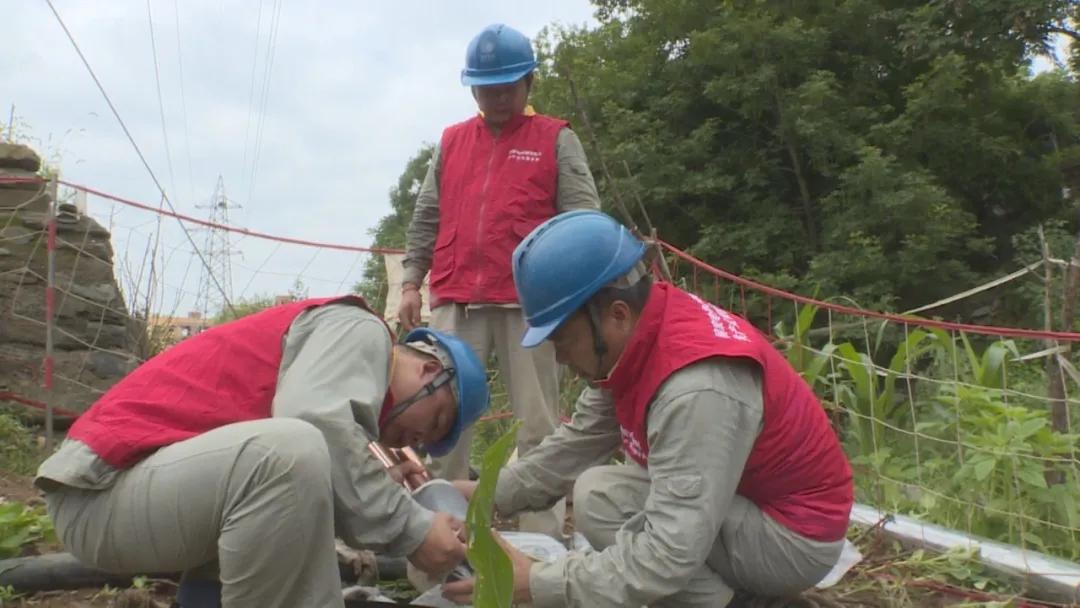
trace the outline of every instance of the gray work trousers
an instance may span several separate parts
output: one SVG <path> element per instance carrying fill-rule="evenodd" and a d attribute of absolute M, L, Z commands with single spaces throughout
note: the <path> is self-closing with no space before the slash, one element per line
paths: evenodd
<path fill-rule="evenodd" d="M 218 562 L 224 608 L 344 608 L 334 545 L 334 523 L 329 451 L 322 434 L 311 424 L 297 419 L 279 418 L 234 423 L 163 448 L 118 475 L 113 485 L 100 491 L 61 486 L 46 491 L 46 504 L 60 540 L 81 561 L 104 570 L 123 573 L 188 571 Z"/>
<path fill-rule="evenodd" d="M 844 541 L 822 542 L 805 538 L 780 525 L 744 497 L 736 495 L 705 564 L 689 582 L 685 590 L 652 605 L 676 608 L 727 606 L 737 589 L 768 597 L 793 596 L 815 585 L 829 572 L 838 559 Z M 617 533 L 625 527 L 629 531 L 640 531 L 645 524 L 643 512 L 651 481 L 646 470 L 636 465 L 610 465 L 591 468 L 578 478 L 574 490 L 574 516 L 576 528 L 598 551 L 615 544 Z"/>
<path fill-rule="evenodd" d="M 559 425 L 559 381 L 553 346 L 548 341 L 535 348 L 525 349 L 519 343 L 527 327 L 520 308 L 491 306 L 468 308 L 464 305 L 451 303 L 434 308 L 431 313 L 431 328 L 458 336 L 472 347 L 482 363 L 486 364 L 493 347 L 515 419 L 522 421 L 517 438 L 518 457 L 523 457 Z M 433 462 L 433 472 L 446 479 L 467 479 L 473 433 L 471 429 L 463 433 L 453 452 Z M 520 513 L 519 530 L 542 533 L 561 539 L 565 512 L 565 499 L 546 511 Z"/>

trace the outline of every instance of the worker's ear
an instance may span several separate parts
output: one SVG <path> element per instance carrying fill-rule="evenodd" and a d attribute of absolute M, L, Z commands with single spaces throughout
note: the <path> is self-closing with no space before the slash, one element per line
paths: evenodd
<path fill-rule="evenodd" d="M 621 332 L 628 332 L 632 327 L 634 317 L 633 312 L 628 304 L 621 300 L 616 300 L 608 306 L 607 315 L 613 324 L 615 328 Z"/>
<path fill-rule="evenodd" d="M 441 371 L 442 367 L 441 363 L 433 358 L 429 357 L 425 357 L 422 369 L 424 377 L 427 378 L 433 377 Z"/>

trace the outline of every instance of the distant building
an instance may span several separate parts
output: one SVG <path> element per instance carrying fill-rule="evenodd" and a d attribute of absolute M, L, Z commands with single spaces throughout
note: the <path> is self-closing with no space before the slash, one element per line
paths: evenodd
<path fill-rule="evenodd" d="M 211 320 L 203 317 L 199 311 L 192 311 L 185 317 L 161 316 L 151 316 L 150 325 L 158 331 L 162 332 L 161 339 L 168 343 L 174 343 L 198 334 L 211 326 Z"/>
<path fill-rule="evenodd" d="M 274 296 L 273 305 L 276 306 L 293 302 L 298 300 L 298 296 L 291 294 L 287 294 L 285 295 L 278 295 Z"/>

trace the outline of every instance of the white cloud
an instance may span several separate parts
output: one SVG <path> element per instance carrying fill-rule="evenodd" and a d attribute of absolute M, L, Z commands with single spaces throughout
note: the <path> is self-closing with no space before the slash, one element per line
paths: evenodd
<path fill-rule="evenodd" d="M 232 213 L 234 222 L 255 230 L 294 237 L 362 245 L 370 242 L 368 232 L 389 209 L 387 193 L 420 145 L 438 140 L 442 127 L 469 116 L 476 107 L 458 78 L 468 40 L 488 23 L 506 22 L 532 36 L 552 22 L 579 24 L 591 20 L 592 8 L 586 0 L 447 2 L 400 1 L 391 3 L 282 1 L 254 189 L 249 182 L 274 0 L 216 2 L 209 0 L 152 0 L 155 41 L 175 189 L 170 178 L 158 105 L 146 4 L 143 0 L 96 2 L 53 0 L 180 212 L 201 216 L 220 172 L 230 196 L 244 206 Z M 155 205 L 160 196 L 45 3 L 19 2 L 5 10 L 5 53 L 0 54 L 0 113 L 12 106 L 43 154 L 58 154 L 65 179 Z M 277 246 L 246 237 L 237 241 L 233 284 L 237 294 L 252 276 L 250 269 L 266 264 L 246 293 L 282 293 L 293 284 L 289 275 L 305 270 L 312 293 L 329 293 L 360 278 L 355 254 L 313 251 L 293 246 Z M 140 262 L 147 235 L 155 228 L 145 214 L 90 198 L 94 215 L 117 226 L 114 242 L 119 258 Z M 165 280 L 175 290 L 195 291 L 198 263 L 183 276 L 193 254 L 172 220 L 165 222 L 162 239 L 172 251 Z M 255 108 L 249 103 L 255 59 Z M 182 56 L 177 55 L 177 10 Z M 180 61 L 182 59 L 184 100 L 181 104 Z M 180 298 L 180 307 L 190 306 L 190 298 Z"/>

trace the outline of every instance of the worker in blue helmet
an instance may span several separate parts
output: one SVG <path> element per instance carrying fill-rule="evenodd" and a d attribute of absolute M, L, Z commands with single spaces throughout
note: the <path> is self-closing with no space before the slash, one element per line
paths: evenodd
<path fill-rule="evenodd" d="M 537 63 L 529 38 L 505 24 L 486 26 L 468 45 L 460 81 L 470 90 L 479 110 L 477 115 L 446 128 L 434 153 L 418 196 L 408 232 L 398 320 L 407 330 L 421 324 L 421 289 L 430 270 L 430 326 L 468 341 L 483 362 L 495 353 L 515 417 L 522 421 L 517 448 L 520 455 L 531 450 L 558 425 L 558 367 L 550 344 L 526 350 L 517 339 L 526 327 L 514 288 L 511 259 L 514 248 L 529 231 L 551 217 L 568 210 L 599 209 L 599 199 L 581 142 L 564 120 L 536 113 L 528 103 Z M 471 435 L 467 430 L 455 450 L 435 462 L 433 470 L 446 479 L 467 478 Z M 519 522 L 521 529 L 558 536 L 562 534 L 564 506 L 561 501 L 545 512 L 526 514 Z"/>
<path fill-rule="evenodd" d="M 552 343 L 559 359 L 589 383 L 577 401 L 574 417 L 531 452 L 500 471 L 495 494 L 495 507 L 504 517 L 538 508 L 572 491 L 576 527 L 597 550 L 539 564 L 507 545 L 514 572 L 514 600 L 538 608 L 649 606 L 694 607 L 757 607 L 759 598 L 792 597 L 823 579 L 841 556 L 853 501 L 852 470 L 824 411 L 811 388 L 763 334 L 741 318 L 671 284 L 653 281 L 644 264 L 645 243 L 607 214 L 582 211 L 553 217 L 529 234 L 513 253 L 514 278 L 528 325 L 521 339 L 525 347 Z M 462 581 L 443 586 L 445 596 L 468 604 L 473 583 Z M 475 489 L 473 482 L 454 482 L 466 496 Z M 611 458 L 620 447 L 626 463 L 612 465 Z"/>
<path fill-rule="evenodd" d="M 398 343 L 387 324 L 356 295 L 293 301 L 209 329 L 158 354 L 119 381 L 73 424 L 60 448 L 40 466 L 35 482 L 43 491 L 56 531 L 68 550 L 88 565 L 112 572 L 184 572 L 178 600 L 182 608 L 205 608 L 223 605 L 236 608 L 345 607 L 335 552 L 335 536 L 351 547 L 407 557 L 414 568 L 436 577 L 450 571 L 465 558 L 461 521 L 423 507 L 398 481 L 420 467 L 408 461 L 388 472 L 371 447 L 374 440 L 386 447 L 416 447 L 434 455 L 446 454 L 489 406 L 486 372 L 470 346 L 454 336 L 424 328 L 413 329 Z"/>

